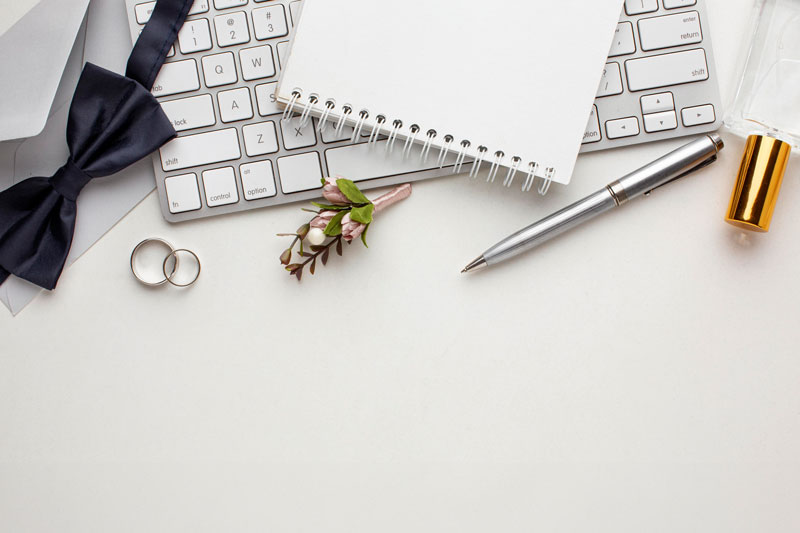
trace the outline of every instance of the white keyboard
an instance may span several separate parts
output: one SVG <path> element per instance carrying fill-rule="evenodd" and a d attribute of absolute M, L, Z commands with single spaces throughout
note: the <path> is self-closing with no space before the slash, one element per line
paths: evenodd
<path fill-rule="evenodd" d="M 704 0 L 626 0 L 594 106 L 584 137 L 583 152 L 606 149 L 718 130 L 722 123 L 718 82 Z"/>
<path fill-rule="evenodd" d="M 344 175 L 366 189 L 451 174 L 455 155 L 443 162 L 441 169 L 436 156 L 421 161 L 418 148 L 406 159 L 399 150 L 387 155 L 380 142 L 370 147 L 367 132 L 354 144 L 350 142 L 353 128 L 345 128 L 338 136 L 331 125 L 319 132 L 316 118 L 303 127 L 298 117 L 282 122 L 282 111 L 275 103 L 274 93 L 282 65 L 287 61 L 291 33 L 300 16 L 301 0 L 195 0 L 188 18 L 152 89 L 180 135 L 154 155 L 156 182 L 165 219 L 174 222 L 315 198 L 319 196 L 320 178 L 330 175 Z M 584 139 L 583 152 L 716 130 L 719 126 L 719 98 L 703 0 L 627 0 Z M 155 1 L 126 0 L 132 37 L 135 41 L 155 6 Z"/>

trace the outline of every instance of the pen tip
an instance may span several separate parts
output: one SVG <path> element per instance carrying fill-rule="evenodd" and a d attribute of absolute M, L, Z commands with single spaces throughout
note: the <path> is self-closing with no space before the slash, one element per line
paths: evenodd
<path fill-rule="evenodd" d="M 462 274 L 477 270 L 488 266 L 484 257 L 480 255 L 480 257 L 476 259 L 469 264 L 462 270 Z"/>

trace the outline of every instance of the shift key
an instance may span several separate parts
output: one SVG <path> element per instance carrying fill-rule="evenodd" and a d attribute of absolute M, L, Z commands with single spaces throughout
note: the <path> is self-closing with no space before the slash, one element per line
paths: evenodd
<path fill-rule="evenodd" d="M 166 171 L 172 171 L 238 159 L 241 155 L 237 130 L 234 127 L 217 131 L 179 137 L 173 140 L 160 149 L 160 153 L 162 168 Z"/>
<path fill-rule="evenodd" d="M 692 50 L 653 56 L 625 61 L 629 90 L 634 91 L 639 91 L 687 83 L 698 82 L 709 79 L 709 74 L 705 51 L 701 49 Z"/>

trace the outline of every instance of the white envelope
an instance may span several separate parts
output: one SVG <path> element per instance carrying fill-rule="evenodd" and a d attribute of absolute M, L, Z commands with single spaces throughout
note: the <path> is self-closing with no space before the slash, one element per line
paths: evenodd
<path fill-rule="evenodd" d="M 42 0 L 0 0 L 0 36 L 1 36 Z"/>
<path fill-rule="evenodd" d="M 132 47 L 124 3 L 120 0 L 92 0 L 87 17 L 86 27 L 80 31 L 55 97 L 47 124 L 41 134 L 30 139 L 0 143 L 0 191 L 30 176 L 51 176 L 68 158 L 65 133 L 68 109 L 85 60 L 122 74 Z M 113 176 L 93 180 L 83 190 L 78 200 L 78 214 L 73 242 L 67 262 L 67 267 L 87 250 L 155 188 L 152 161 L 148 157 L 124 171 Z M 16 315 L 40 293 L 41 289 L 12 275 L 0 288 L 0 301 Z M 42 4 L 49 4 L 52 0 L 42 0 Z"/>
<path fill-rule="evenodd" d="M 0 141 L 30 137 L 39 134 L 44 127 L 69 55 L 90 0 L 15 0 L 18 6 L 2 0 L 0 15 L 4 20 L 5 32 L 0 31 L 0 111 Z"/>

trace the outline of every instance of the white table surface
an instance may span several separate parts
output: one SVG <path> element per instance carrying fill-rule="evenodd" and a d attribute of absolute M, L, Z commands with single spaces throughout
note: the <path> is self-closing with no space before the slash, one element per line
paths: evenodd
<path fill-rule="evenodd" d="M 298 227 L 306 218 L 296 205 L 174 226 L 163 221 L 153 194 L 65 274 L 56 292 L 42 296 L 16 318 L 0 312 L 0 521 L 7 532 L 237 531 L 356 532 L 458 531 L 751 532 L 800 530 L 800 208 L 800 161 L 793 159 L 770 234 L 743 236 L 722 222 L 744 143 L 725 133 L 726 149 L 716 165 L 560 238 L 537 252 L 476 276 L 459 275 L 462 266 L 500 237 L 588 193 L 680 144 L 681 140 L 581 157 L 572 185 L 542 198 L 455 177 L 419 184 L 410 200 L 381 215 L 370 232 L 370 250 L 354 245 L 299 285 L 282 271 L 277 259 L 286 243 L 274 234 Z M 200 283 L 190 290 L 145 290 L 131 278 L 127 261 L 133 245 L 152 235 L 198 251 L 204 268 Z M 736 61 L 749 15 L 748 0 L 708 0 L 724 99 L 731 97 Z"/>

